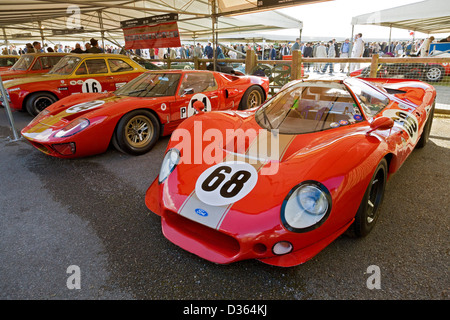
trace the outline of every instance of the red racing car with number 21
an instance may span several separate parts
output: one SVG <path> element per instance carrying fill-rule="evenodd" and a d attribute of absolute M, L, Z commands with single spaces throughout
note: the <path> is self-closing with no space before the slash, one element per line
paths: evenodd
<path fill-rule="evenodd" d="M 44 110 L 26 127 L 21 131 L 23 136 L 42 152 L 55 157 L 68 158 L 81 157 L 105 152 L 111 143 L 120 151 L 134 155 L 140 155 L 150 151 L 160 137 L 169 134 L 184 120 L 200 111 L 244 109 L 257 106 L 266 99 L 269 87 L 268 78 L 253 76 L 235 76 L 217 72 L 194 70 L 162 70 L 146 72 L 113 92 L 105 93 L 87 93 L 70 96 L 56 102 Z"/>

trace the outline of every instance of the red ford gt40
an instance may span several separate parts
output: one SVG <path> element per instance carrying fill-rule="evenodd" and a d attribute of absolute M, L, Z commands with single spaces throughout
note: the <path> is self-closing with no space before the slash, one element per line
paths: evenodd
<path fill-rule="evenodd" d="M 112 93 L 89 93 L 73 95 L 62 99 L 47 107 L 21 131 L 22 135 L 41 151 L 52 156 L 66 158 L 81 157 L 105 152 L 111 142 L 120 151 L 135 155 L 143 154 L 149 151 L 161 136 L 170 134 L 181 122 L 199 111 L 242 109 L 258 106 L 266 99 L 269 87 L 268 78 L 253 76 L 234 76 L 217 72 L 188 70 L 147 71 Z"/>
<path fill-rule="evenodd" d="M 381 79 L 363 80 L 349 77 L 338 79 L 320 79 L 290 82 L 276 95 L 260 107 L 244 111 L 203 113 L 190 118 L 181 124 L 172 134 L 159 174 L 146 193 L 146 205 L 153 212 L 161 216 L 163 234 L 172 242 L 184 249 L 210 261 L 223 264 L 245 259 L 257 259 L 268 264 L 287 267 L 303 263 L 314 256 L 347 230 L 360 237 L 368 234 L 376 223 L 388 177 L 398 169 L 415 147 L 423 147 L 428 139 L 434 112 L 435 89 L 424 82 Z"/>

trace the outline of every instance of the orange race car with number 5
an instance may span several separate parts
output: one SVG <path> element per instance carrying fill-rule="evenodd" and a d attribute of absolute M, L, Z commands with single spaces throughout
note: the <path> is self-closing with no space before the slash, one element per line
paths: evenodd
<path fill-rule="evenodd" d="M 76 94 L 94 92 L 105 92 L 114 91 L 139 75 L 145 72 L 146 69 L 124 55 L 106 54 L 71 54 L 64 57 L 46 74 L 43 75 L 4 81 L 4 86 L 9 96 L 10 105 L 12 109 L 25 110 L 34 116 L 56 101 L 68 96 Z"/>

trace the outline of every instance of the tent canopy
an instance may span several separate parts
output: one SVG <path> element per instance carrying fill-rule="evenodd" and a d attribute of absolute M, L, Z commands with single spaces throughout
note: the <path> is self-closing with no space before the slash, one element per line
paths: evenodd
<path fill-rule="evenodd" d="M 170 13 L 178 13 L 178 27 L 182 40 L 199 38 L 211 35 L 212 24 L 211 19 L 214 15 L 218 20 L 214 30 L 219 33 L 235 33 L 287 29 L 302 29 L 302 22 L 272 9 L 326 1 L 330 0 L 293 0 L 289 1 L 259 0 L 196 0 L 110 0 L 106 1 L 86 0 L 1 0 L 0 11 L 0 37 L 9 41 L 21 39 L 25 40 L 42 39 L 53 41 L 80 41 L 94 37 L 100 39 L 102 31 L 106 38 L 118 40 L 123 40 L 123 34 L 119 21 L 148 17 Z M 71 29 L 83 27 L 78 33 L 58 34 L 55 30 Z M 262 4 L 269 3 L 264 6 L 257 6 Z"/>
<path fill-rule="evenodd" d="M 404 29 L 421 32 L 426 34 L 437 33 L 450 33 L 450 0 L 427 0 L 411 4 L 361 15 L 352 18 L 352 25 L 376 25 Z"/>

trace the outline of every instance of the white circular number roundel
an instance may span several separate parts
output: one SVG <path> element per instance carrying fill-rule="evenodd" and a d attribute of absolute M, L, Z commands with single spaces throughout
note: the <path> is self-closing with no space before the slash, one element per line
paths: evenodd
<path fill-rule="evenodd" d="M 101 84 L 98 80 L 94 79 L 88 79 L 84 81 L 82 85 L 82 92 L 85 93 L 91 93 L 102 92 L 102 88 Z"/>
<path fill-rule="evenodd" d="M 94 101 L 90 101 L 78 104 L 71 107 L 66 110 L 67 113 L 75 113 L 91 109 L 95 108 L 104 104 L 106 102 L 102 100 L 92 100 Z"/>
<path fill-rule="evenodd" d="M 256 185 L 258 178 L 258 174 L 255 168 L 247 163 L 238 161 L 228 162 L 220 163 L 209 168 L 200 175 L 196 183 L 195 190 L 197 197 L 203 202 L 209 205 L 218 206 L 227 205 L 235 202 L 246 196 Z"/>
<path fill-rule="evenodd" d="M 193 105 L 195 103 L 194 102 L 198 101 L 202 102 L 205 107 L 203 110 L 206 112 L 211 111 L 212 107 L 211 108 L 211 103 L 208 97 L 205 95 L 201 93 L 196 93 L 191 99 L 188 105 L 187 116 L 190 117 L 196 113 L 197 112 Z"/>

